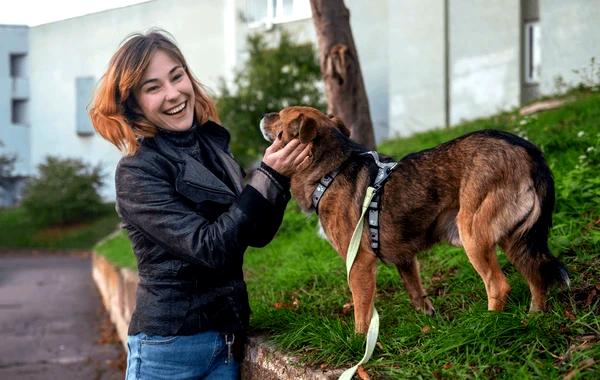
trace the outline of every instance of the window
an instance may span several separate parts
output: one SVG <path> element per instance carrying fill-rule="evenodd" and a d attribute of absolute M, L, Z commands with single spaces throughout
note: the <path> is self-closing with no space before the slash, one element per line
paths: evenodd
<path fill-rule="evenodd" d="M 250 26 L 257 26 L 265 24 L 271 24 L 288 22 L 312 17 L 311 16 L 310 0 L 247 0 L 246 5 L 246 18 Z"/>
<path fill-rule="evenodd" d="M 95 80 L 94 77 L 78 77 L 76 80 L 76 116 L 76 133 L 80 136 L 91 136 L 95 133 L 90 119 L 87 111 L 87 107 L 91 100 L 95 84 Z"/>
<path fill-rule="evenodd" d="M 531 84 L 538 83 L 540 74 L 541 59 L 540 48 L 540 30 L 538 21 L 534 21 L 530 22 L 526 22 L 524 26 L 525 30 L 524 37 L 525 38 L 524 45 L 525 49 L 524 52 L 525 82 Z"/>
<path fill-rule="evenodd" d="M 10 54 L 10 76 L 14 78 L 23 78 L 27 77 L 25 64 L 26 64 L 26 54 Z"/>
<path fill-rule="evenodd" d="M 29 125 L 28 114 L 28 104 L 27 100 L 17 100 L 13 99 L 11 109 L 11 120 L 13 124 L 24 125 Z"/>

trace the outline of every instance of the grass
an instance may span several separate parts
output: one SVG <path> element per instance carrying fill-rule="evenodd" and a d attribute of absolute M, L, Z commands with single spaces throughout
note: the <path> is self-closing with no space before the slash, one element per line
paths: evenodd
<path fill-rule="evenodd" d="M 114 205 L 109 204 L 97 217 L 89 221 L 65 226 L 43 227 L 38 225 L 26 213 L 23 208 L 16 208 L 0 209 L 0 250 L 8 251 L 13 250 L 32 249 L 55 250 L 84 250 L 91 249 L 97 241 L 101 239 L 115 229 L 118 224 L 118 217 L 114 210 Z"/>
<path fill-rule="evenodd" d="M 527 314 L 530 297 L 527 285 L 500 251 L 499 259 L 513 289 L 505 312 L 487 312 L 483 283 L 469 263 L 462 249 L 441 245 L 419 255 L 423 281 L 437 311 L 433 318 L 413 311 L 396 270 L 384 265 L 379 266 L 376 303 L 381 319 L 380 338 L 373 357 L 365 367 L 373 379 L 415 378 L 590 379 L 600 378 L 600 197 L 600 96 L 575 92 L 573 101 L 561 108 L 527 117 L 511 112 L 472 122 L 450 129 L 432 131 L 383 143 L 378 150 L 398 158 L 406 154 L 430 147 L 470 131 L 485 128 L 509 130 L 531 140 L 542 148 L 555 177 L 557 201 L 550 241 L 551 249 L 571 271 L 571 290 L 553 290 L 549 300 L 551 311 L 544 314 Z M 324 367 L 350 367 L 363 356 L 365 338 L 354 334 L 353 311 L 347 306 L 350 296 L 345 277 L 345 264 L 327 243 L 316 235 L 316 216 L 302 214 L 295 203 L 291 201 L 276 239 L 266 248 L 249 250 L 246 255 L 245 270 L 253 313 L 251 324 L 254 329 L 267 332 L 276 345 L 299 356 L 306 364 Z M 126 239 L 122 234 L 118 238 L 123 245 Z"/>
<path fill-rule="evenodd" d="M 126 234 L 122 231 L 116 231 L 97 243 L 94 248 L 95 252 L 106 257 L 110 261 L 118 267 L 124 267 L 134 269 L 136 268 L 136 261 L 131 244 Z"/>

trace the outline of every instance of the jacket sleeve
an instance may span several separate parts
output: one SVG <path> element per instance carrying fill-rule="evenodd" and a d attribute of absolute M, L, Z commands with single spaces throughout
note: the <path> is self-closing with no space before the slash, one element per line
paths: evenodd
<path fill-rule="evenodd" d="M 275 172 L 265 164 L 261 164 L 261 166 L 254 172 L 250 181 L 244 190 L 247 191 L 249 187 L 261 195 L 255 198 L 254 204 L 246 204 L 246 202 L 253 200 L 249 197 L 239 198 L 243 209 L 257 208 L 251 214 L 255 216 L 252 220 L 253 227 L 253 231 L 250 236 L 249 245 L 256 247 L 262 247 L 268 244 L 274 237 L 282 222 L 286 205 L 290 198 L 290 185 L 289 180 Z"/>
<path fill-rule="evenodd" d="M 261 176 L 251 181 L 243 190 L 236 202 L 215 220 L 211 222 L 202 215 L 201 211 L 191 209 L 175 191 L 174 186 L 159 169 L 154 170 L 132 164 L 119 164 L 116 175 L 117 204 L 119 213 L 124 221 L 134 226 L 164 249 L 184 260 L 215 269 L 220 269 L 240 261 L 240 256 L 248 245 L 264 246 L 272 239 L 282 220 L 273 220 L 279 213 L 275 208 L 281 209 L 281 215 L 290 195 L 282 195 L 278 189 Z"/>

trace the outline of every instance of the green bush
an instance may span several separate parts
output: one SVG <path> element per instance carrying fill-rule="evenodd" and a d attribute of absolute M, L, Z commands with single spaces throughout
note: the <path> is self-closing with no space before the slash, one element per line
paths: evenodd
<path fill-rule="evenodd" d="M 25 190 L 22 205 L 33 222 L 40 225 L 51 225 L 75 223 L 90 219 L 103 210 L 101 198 L 98 193 L 98 189 L 103 185 L 103 177 L 100 166 L 91 167 L 76 159 L 62 159 L 54 157 L 48 157 L 46 161 L 38 166 L 39 176 L 30 181 Z"/>
<path fill-rule="evenodd" d="M 4 178 L 8 178 L 12 176 L 12 173 L 14 169 L 14 164 L 16 160 L 15 156 L 6 155 L 4 154 L 0 154 L 0 179 Z M 4 146 L 4 145 L 1 140 L 0 143 L 0 148 Z"/>
<path fill-rule="evenodd" d="M 270 48 L 262 35 L 256 35 L 248 37 L 249 57 L 245 65 L 235 73 L 231 90 L 222 78 L 219 87 L 220 97 L 217 98 L 217 106 L 223 125 L 232 133 L 231 150 L 243 167 L 247 167 L 262 154 L 267 145 L 259 129 L 259 121 L 265 113 L 278 111 L 286 106 L 293 105 L 305 105 L 323 109 L 324 105 L 323 95 L 319 88 L 318 83 L 321 79 L 320 69 L 316 52 L 312 44 L 298 44 L 293 42 L 288 34 L 282 33 L 275 48 Z"/>

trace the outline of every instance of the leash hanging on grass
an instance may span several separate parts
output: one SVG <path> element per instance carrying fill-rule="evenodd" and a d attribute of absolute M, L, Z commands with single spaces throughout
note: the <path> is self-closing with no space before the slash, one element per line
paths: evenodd
<path fill-rule="evenodd" d="M 348 248 L 346 260 L 347 276 L 348 284 L 352 292 L 350 282 L 350 272 L 358 251 L 364 224 L 364 217 L 370 203 L 376 192 L 375 188 L 369 186 L 366 191 L 365 198 L 363 202 L 361 215 L 353 234 Z M 373 303 L 372 307 L 373 311 L 368 330 L 367 335 L 365 353 L 362 359 L 354 366 L 346 370 L 340 375 L 339 380 L 351 380 L 359 366 L 369 361 L 373 352 L 377 341 L 379 329 L 379 315 Z"/>

